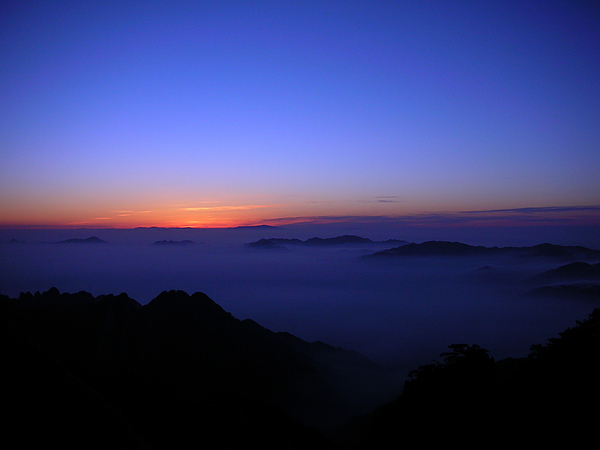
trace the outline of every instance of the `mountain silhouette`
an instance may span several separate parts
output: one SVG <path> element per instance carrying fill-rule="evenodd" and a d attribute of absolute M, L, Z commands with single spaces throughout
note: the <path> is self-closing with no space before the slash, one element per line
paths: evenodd
<path fill-rule="evenodd" d="M 319 246 L 326 245 L 334 245 L 357 244 L 370 244 L 374 242 L 370 239 L 361 237 L 353 235 L 344 235 L 340 236 L 331 238 L 323 238 L 315 237 L 308 239 L 303 242 L 307 245 L 315 245 Z"/>
<path fill-rule="evenodd" d="M 403 392 L 396 400 L 377 409 L 371 414 L 352 422 L 353 442 L 352 448 L 356 450 L 399 448 L 409 443 L 418 448 L 458 446 L 462 448 L 505 447 L 518 443 L 531 448 L 554 447 L 581 447 L 597 440 L 597 424 L 600 414 L 592 405 L 597 405 L 600 397 L 597 381 L 600 376 L 600 309 L 594 309 L 588 318 L 567 329 L 543 345 L 533 345 L 528 357 L 495 361 L 486 350 L 476 345 L 454 344 L 449 346 L 449 351 L 441 354 L 442 361 L 424 365 L 413 371 L 405 382 Z"/>
<path fill-rule="evenodd" d="M 595 438 L 600 394 L 596 384 L 600 374 L 600 308 L 544 345 L 533 345 L 529 357 L 496 361 L 478 345 L 452 344 L 439 362 L 423 365 L 411 372 L 403 387 L 364 356 L 319 342 L 309 343 L 288 333 L 275 333 L 250 320 L 238 320 L 201 292 L 165 291 L 143 306 L 126 294 L 94 296 L 87 292 L 61 293 L 55 287 L 43 293 L 23 293 L 16 299 L 0 295 L 0 340 L 4 415 L 3 438 L 23 448 L 60 443 L 62 448 L 100 448 L 155 449 L 200 447 L 221 448 L 245 448 L 255 445 L 265 449 L 374 450 L 404 446 L 460 445 L 464 448 L 521 443 L 532 447 L 554 445 L 582 446 Z M 372 390 L 386 391 L 379 401 L 374 409 Z M 338 433 L 323 433 L 336 428 Z"/>
<path fill-rule="evenodd" d="M 58 242 L 58 243 L 63 244 L 102 244 L 107 243 L 107 242 L 97 237 L 90 237 L 85 239 L 79 238 L 75 238 L 63 240 Z"/>
<path fill-rule="evenodd" d="M 287 245 L 302 245 L 305 243 L 299 239 L 275 238 L 264 238 L 257 241 L 245 244 L 246 247 L 253 248 L 278 249 L 283 248 Z"/>
<path fill-rule="evenodd" d="M 454 256 L 477 255 L 486 254 L 494 251 L 498 248 L 488 248 L 481 246 L 473 246 L 466 244 L 457 242 L 437 241 L 428 241 L 420 244 L 412 243 L 389 249 L 377 252 L 372 256 L 447 256 L 449 255 Z"/>
<path fill-rule="evenodd" d="M 581 261 L 563 265 L 556 268 L 541 273 L 530 278 L 529 281 L 535 283 L 542 283 L 547 284 L 532 289 L 527 292 L 528 295 L 550 296 L 567 300 L 572 300 L 576 299 L 596 301 L 600 300 L 600 285 L 596 283 L 600 280 L 600 263 L 591 264 Z"/>
<path fill-rule="evenodd" d="M 397 381 L 364 356 L 319 342 L 309 343 L 287 333 L 275 333 L 250 320 L 238 320 L 204 294 L 165 290 L 144 307 L 125 294 L 94 297 L 86 291 L 68 295 L 54 288 L 42 293 L 22 293 L 17 300 L 1 296 L 0 311 L 5 389 L 11 392 L 3 403 L 6 409 L 14 412 L 6 428 L 15 434 L 23 445 L 55 441 L 63 443 L 133 448 L 182 448 L 215 440 L 225 449 L 258 444 L 263 448 L 335 448 L 325 434 L 352 415 L 368 411 L 396 391 Z"/>
<path fill-rule="evenodd" d="M 590 280 L 600 280 L 600 263 L 592 264 L 584 262 L 574 262 L 569 264 L 563 265 L 555 269 L 549 270 L 533 277 L 532 280 L 537 281 L 552 282 L 573 281 Z"/>
<path fill-rule="evenodd" d="M 406 243 L 407 241 L 390 239 L 386 241 L 374 241 L 370 239 L 354 235 L 344 235 L 330 238 L 323 238 L 315 237 L 307 239 L 303 241 L 299 239 L 279 238 L 264 238 L 257 241 L 245 244 L 247 247 L 262 248 L 281 248 L 287 245 L 296 246 L 335 246 L 342 245 L 365 244 L 377 244 L 388 243 L 391 245 L 397 245 Z"/>
<path fill-rule="evenodd" d="M 380 251 L 368 256 L 379 258 L 386 257 L 409 256 L 493 256 L 502 255 L 522 257 L 539 257 L 568 260 L 572 259 L 595 260 L 600 259 L 600 251 L 580 246 L 564 246 L 546 243 L 528 247 L 494 247 L 474 246 L 458 242 L 440 241 L 429 241 L 421 243 L 412 243 Z"/>

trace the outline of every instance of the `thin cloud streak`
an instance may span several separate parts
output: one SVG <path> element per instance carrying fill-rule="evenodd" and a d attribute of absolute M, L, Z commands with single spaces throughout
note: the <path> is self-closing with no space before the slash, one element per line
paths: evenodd
<path fill-rule="evenodd" d="M 267 219 L 261 222 L 268 224 L 277 224 L 281 225 L 303 223 L 321 224 L 330 223 L 383 223 L 403 225 L 438 226 L 468 225 L 472 226 L 523 225 L 538 225 L 543 224 L 562 225 L 572 225 L 576 224 L 587 225 L 600 225 L 600 206 L 594 205 L 583 205 L 581 206 L 537 207 L 490 210 L 480 210 L 439 213 L 422 213 L 406 215 L 351 215 L 329 216 L 301 216 Z"/>
<path fill-rule="evenodd" d="M 226 211 L 245 210 L 249 210 L 267 208 L 273 207 L 275 205 L 241 205 L 237 206 L 229 205 L 223 205 L 221 206 L 215 206 L 193 207 L 185 207 L 180 209 L 183 211 Z"/>
<path fill-rule="evenodd" d="M 403 196 L 391 195 L 389 196 L 378 196 L 373 198 L 360 200 L 357 200 L 357 202 L 364 203 L 392 203 L 397 204 L 402 202 Z"/>

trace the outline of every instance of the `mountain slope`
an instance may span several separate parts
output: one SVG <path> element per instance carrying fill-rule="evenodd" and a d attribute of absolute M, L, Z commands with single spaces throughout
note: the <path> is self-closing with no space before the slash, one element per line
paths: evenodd
<path fill-rule="evenodd" d="M 532 278 L 533 281 L 553 282 L 574 281 L 591 281 L 600 280 L 600 263 L 592 264 L 581 262 L 574 262 L 544 272 L 533 277 Z"/>
<path fill-rule="evenodd" d="M 531 448 L 558 447 L 584 447 L 597 439 L 596 427 L 600 415 L 595 407 L 600 399 L 598 380 L 600 376 L 600 309 L 594 309 L 587 319 L 564 331 L 544 345 L 535 345 L 527 358 L 496 361 L 488 355 L 488 351 L 476 345 L 449 345 L 451 351 L 440 354 L 444 361 L 418 367 L 405 383 L 403 392 L 395 401 L 381 407 L 362 421 L 354 422 L 356 449 L 400 448 L 404 443 L 419 448 L 458 446 L 462 448 L 508 447 L 517 442 Z"/>
<path fill-rule="evenodd" d="M 44 360 L 56 361 L 53 365 L 45 364 L 46 370 L 33 370 L 27 378 L 12 377 L 13 405 L 46 403 L 45 423 L 48 429 L 60 430 L 76 416 L 87 424 L 87 436 L 93 436 L 108 423 L 114 432 L 113 441 L 122 443 L 132 441 L 154 448 L 179 448 L 209 437 L 221 440 L 225 448 L 260 443 L 262 448 L 332 448 L 332 443 L 321 433 L 334 428 L 351 415 L 369 410 L 384 397 L 359 398 L 365 384 L 387 386 L 390 380 L 376 365 L 360 355 L 320 343 L 309 343 L 286 333 L 275 333 L 250 320 L 239 321 L 202 293 L 188 294 L 182 291 L 163 292 L 144 307 L 125 294 L 94 297 L 87 293 L 68 294 L 52 289 L 43 293 L 23 294 L 17 299 L 1 298 L 3 343 L 12 348 L 10 365 L 20 367 L 22 360 L 35 368 Z M 61 412 L 59 398 L 45 399 L 43 384 L 55 380 L 50 392 L 73 391 L 71 385 L 88 394 L 67 395 L 66 404 L 77 403 L 68 414 Z M 31 346 L 17 345 L 26 340 Z M 41 386 L 38 390 L 31 390 L 32 385 Z"/>

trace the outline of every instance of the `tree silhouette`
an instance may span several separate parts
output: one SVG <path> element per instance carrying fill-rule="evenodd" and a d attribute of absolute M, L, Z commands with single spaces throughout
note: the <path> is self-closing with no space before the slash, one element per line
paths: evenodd
<path fill-rule="evenodd" d="M 459 445 L 463 448 L 479 448 L 492 442 L 507 446 L 516 443 L 537 447 L 553 445 L 576 447 L 596 439 L 597 424 L 600 416 L 596 407 L 600 400 L 600 310 L 595 308 L 588 318 L 567 329 L 543 345 L 533 345 L 529 357 L 496 361 L 488 355 L 488 351 L 476 345 L 456 344 L 449 346 L 449 351 L 441 354 L 441 360 L 421 366 L 410 373 L 400 397 L 395 401 L 380 408 L 367 419 L 363 437 L 356 448 L 369 449 L 399 447 L 410 442 L 411 448 L 428 447 L 435 445 Z"/>

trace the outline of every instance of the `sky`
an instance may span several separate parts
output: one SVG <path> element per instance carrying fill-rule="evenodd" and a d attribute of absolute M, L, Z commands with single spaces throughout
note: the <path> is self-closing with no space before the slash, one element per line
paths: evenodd
<path fill-rule="evenodd" d="M 316 221 L 429 218 L 563 220 L 600 224 L 600 7 L 593 1 L 152 1 L 22 1 L 0 1 L 0 226 L 91 227 L 212 227 Z"/>

